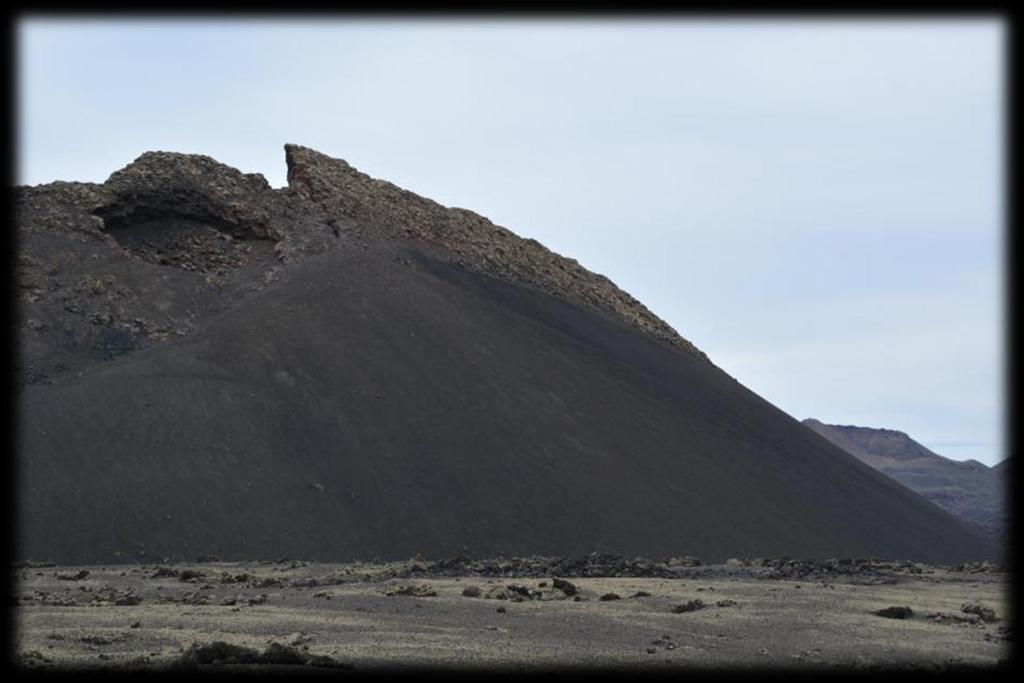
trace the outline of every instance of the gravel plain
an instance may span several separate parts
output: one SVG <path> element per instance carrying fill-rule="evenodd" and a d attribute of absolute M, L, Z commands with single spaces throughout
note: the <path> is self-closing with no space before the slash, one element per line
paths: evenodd
<path fill-rule="evenodd" d="M 923 668 L 989 667 L 1007 663 L 1010 656 L 1009 573 L 923 566 L 842 573 L 810 570 L 795 578 L 748 564 L 676 567 L 657 576 L 551 576 L 541 569 L 493 563 L 456 576 L 456 568 L 421 562 L 329 564 L 282 560 L 275 562 L 207 562 L 190 564 L 69 567 L 20 565 L 16 571 L 16 659 L 21 667 L 57 669 L 283 668 L 313 671 L 415 668 L 491 669 L 612 668 L 812 669 L 817 668 Z M 893 607 L 911 608 L 886 612 L 906 617 L 893 619 L 875 613 Z"/>

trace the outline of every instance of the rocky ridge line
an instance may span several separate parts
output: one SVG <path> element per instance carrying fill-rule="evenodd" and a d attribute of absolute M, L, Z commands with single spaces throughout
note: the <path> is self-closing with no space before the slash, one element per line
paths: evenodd
<path fill-rule="evenodd" d="M 58 231 L 77 235 L 76 239 L 104 241 L 115 253 L 196 271 L 222 273 L 247 262 L 249 249 L 242 245 L 257 240 L 271 242 L 278 261 L 287 264 L 334 247 L 339 243 L 410 240 L 440 247 L 464 267 L 518 284 L 529 286 L 588 309 L 615 316 L 650 335 L 706 360 L 707 356 L 609 279 L 584 269 L 577 261 L 558 255 L 532 239 L 523 238 L 473 212 L 445 206 L 357 171 L 344 161 L 298 145 L 285 145 L 289 186 L 274 190 L 261 174 L 247 174 L 206 156 L 166 152 L 147 152 L 100 184 L 61 181 L 39 186 L 14 188 L 18 227 L 29 232 Z M 156 224 L 174 224 L 163 238 Z"/>
<path fill-rule="evenodd" d="M 328 216 L 348 219 L 344 224 L 360 238 L 393 239 L 411 238 L 438 245 L 456 254 L 462 265 L 510 281 L 531 286 L 595 311 L 611 313 L 650 335 L 679 347 L 706 360 L 705 354 L 679 335 L 674 329 L 605 277 L 585 269 L 576 261 L 553 252 L 535 240 L 523 238 L 469 210 L 445 207 L 438 203 L 358 171 L 346 162 L 298 145 L 289 144 L 285 146 L 289 187 L 321 206 Z"/>

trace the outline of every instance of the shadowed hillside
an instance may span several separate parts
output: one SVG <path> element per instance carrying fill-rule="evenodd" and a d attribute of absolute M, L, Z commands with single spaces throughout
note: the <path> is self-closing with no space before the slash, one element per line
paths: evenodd
<path fill-rule="evenodd" d="M 206 157 L 149 152 L 102 184 L 60 183 L 16 190 L 19 249 L 19 556 L 77 563 L 215 555 L 227 560 L 290 556 L 322 560 L 611 552 L 661 557 L 688 553 L 707 560 L 759 556 L 875 556 L 941 562 L 992 558 L 994 547 L 963 523 L 845 452 L 743 387 L 612 282 L 471 212 L 440 206 L 308 149 L 288 146 L 289 187 L 274 191 L 261 176 L 241 174 Z"/>

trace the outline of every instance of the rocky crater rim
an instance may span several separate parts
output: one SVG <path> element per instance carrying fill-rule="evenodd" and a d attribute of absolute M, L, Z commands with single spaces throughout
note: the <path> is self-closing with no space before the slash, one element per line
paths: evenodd
<path fill-rule="evenodd" d="M 588 270 L 573 259 L 559 255 L 533 239 L 524 238 L 470 210 L 449 207 L 359 171 L 346 162 L 298 144 L 284 144 L 287 186 L 273 189 L 261 173 L 245 173 L 205 155 L 158 151 L 146 152 L 99 184 L 52 183 L 44 186 L 18 188 L 22 199 L 48 196 L 83 210 L 96 223 L 84 229 L 111 237 L 129 253 L 144 253 L 146 259 L 163 264 L 189 261 L 184 252 L 210 244 L 211 237 L 224 236 L 232 240 L 272 240 L 279 257 L 286 262 L 330 247 L 338 237 L 378 241 L 412 240 L 445 249 L 459 265 L 518 284 L 530 286 L 593 311 L 612 315 L 654 338 L 708 361 L 706 356 L 671 327 L 604 276 Z M 214 261 L 226 263 L 234 259 L 216 254 Z M 176 252 L 170 260 L 162 254 L 165 248 Z"/>

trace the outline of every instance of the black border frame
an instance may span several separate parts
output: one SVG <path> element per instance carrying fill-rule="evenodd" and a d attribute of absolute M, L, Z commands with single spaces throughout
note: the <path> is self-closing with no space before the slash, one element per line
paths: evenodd
<path fill-rule="evenodd" d="M 12 283 L 17 250 L 12 201 L 17 157 L 18 21 L 25 17 L 177 19 L 298 19 L 325 15 L 333 18 L 408 19 L 475 19 L 528 18 L 617 20 L 635 18 L 783 20 L 806 19 L 1002 19 L 1005 32 L 1003 130 L 1004 149 L 1003 210 L 1004 441 L 1006 454 L 1016 460 L 1019 449 L 1015 420 L 1017 363 L 1015 359 L 1018 279 L 1019 223 L 1014 190 L 1017 186 L 1015 113 L 1018 20 L 1007 3 L 986 1 L 934 3 L 906 2 L 812 3 L 745 4 L 741 2 L 655 4 L 638 2 L 618 6 L 524 2 L 503 4 L 492 2 L 489 6 L 465 2 L 443 2 L 424 7 L 415 3 L 350 3 L 339 8 L 293 3 L 287 10 L 182 2 L 144 7 L 114 4 L 93 8 L 40 3 L 34 8 L 12 7 L 5 25 L 7 56 L 6 160 L 8 228 L 3 231 L 0 247 L 7 259 L 7 295 L 4 299 L 7 349 L 6 364 L 10 412 L 5 451 L 7 544 L 8 579 L 12 581 L 13 539 L 16 526 L 16 397 L 14 373 L 16 287 Z M 443 673 L 445 677 L 505 673 L 560 674 L 564 673 L 650 675 L 628 669 L 578 669 L 571 667 L 514 671 L 487 668 L 453 669 L 433 667 L 370 672 L 391 675 L 400 674 Z M 707 674 L 714 676 L 765 674 L 789 678 L 825 674 L 908 673 L 900 669 L 738 669 L 687 669 L 684 676 Z M 1012 582 L 1010 597 L 1015 615 L 1021 614 L 1020 594 L 1015 579 L 1017 544 L 1015 532 L 1020 518 L 1019 479 L 1016 468 L 1011 472 L 1009 498 L 1012 511 L 1011 533 L 1005 551 Z M 12 666 L 16 627 L 13 608 L 5 632 L 7 663 Z M 35 672 L 22 669 L 12 672 L 51 675 L 100 672 L 111 676 L 122 672 L 111 670 L 53 671 Z M 1016 670 L 1017 652 L 1014 642 L 1009 659 L 995 669 Z M 969 673 L 994 670 L 990 668 L 967 667 L 937 673 Z M 8 593 L 7 606 L 11 605 L 13 590 Z M 344 671 L 345 676 L 368 672 Z M 194 672 L 189 677 L 215 672 Z"/>

